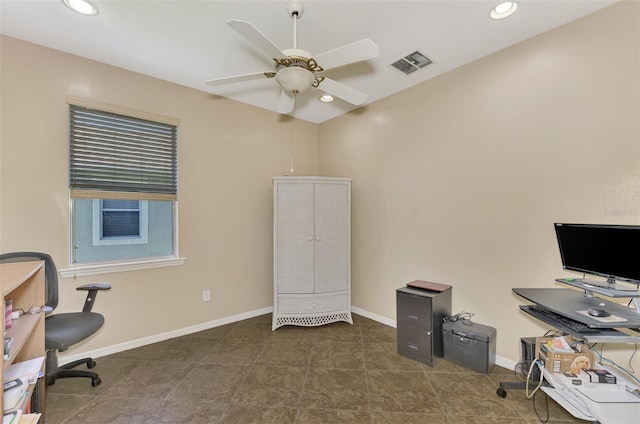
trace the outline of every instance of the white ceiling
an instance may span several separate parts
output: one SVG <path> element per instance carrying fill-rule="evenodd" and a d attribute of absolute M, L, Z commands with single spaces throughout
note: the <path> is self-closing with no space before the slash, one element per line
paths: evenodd
<path fill-rule="evenodd" d="M 248 20 L 281 50 L 293 47 L 293 22 L 285 10 L 286 1 L 243 1 L 185 0 L 161 1 L 93 0 L 101 12 L 96 16 L 84 16 L 70 10 L 59 0 L 28 1 L 0 0 L 0 33 L 7 35 L 260 107 L 275 111 L 281 91 L 273 78 L 242 82 L 219 87 L 210 87 L 203 81 L 222 77 L 273 70 L 273 60 L 224 23 L 231 19 Z M 378 58 L 328 71 L 327 76 L 368 95 L 367 104 L 401 91 L 484 56 L 613 4 L 616 0 L 520 0 L 517 12 L 507 19 L 496 21 L 489 19 L 489 11 L 499 0 L 348 1 L 344 0 L 306 0 L 304 13 L 297 26 L 298 47 L 315 55 L 367 37 L 379 46 L 380 54 Z M 329 104 L 319 102 L 320 89 L 312 89 L 298 96 L 293 116 L 318 124 L 357 108 L 339 99 Z M 414 50 L 419 50 L 435 61 L 431 66 L 406 76 L 389 65 Z"/>

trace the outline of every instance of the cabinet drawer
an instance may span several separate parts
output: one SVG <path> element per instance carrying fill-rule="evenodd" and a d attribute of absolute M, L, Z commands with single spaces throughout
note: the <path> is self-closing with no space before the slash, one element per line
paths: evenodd
<path fill-rule="evenodd" d="M 349 309 L 349 298 L 348 293 L 343 293 L 334 295 L 320 296 L 290 297 L 279 297 L 277 300 L 279 313 L 284 314 L 323 313 L 341 311 Z"/>
<path fill-rule="evenodd" d="M 397 329 L 397 350 L 399 354 L 429 365 L 433 365 L 432 337 L 433 335 L 431 331 L 426 329 L 410 325 L 399 323 Z"/>
<path fill-rule="evenodd" d="M 397 321 L 420 327 L 427 329 L 432 329 L 432 314 L 431 299 L 432 298 L 397 292 Z"/>

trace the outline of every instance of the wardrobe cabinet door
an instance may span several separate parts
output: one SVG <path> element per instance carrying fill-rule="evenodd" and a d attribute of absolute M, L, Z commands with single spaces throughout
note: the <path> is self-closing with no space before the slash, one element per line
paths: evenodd
<path fill-rule="evenodd" d="M 333 184 L 315 183 L 315 293 L 322 293 L 344 291 L 349 289 L 349 229 L 350 215 L 349 200 L 349 186 L 345 184 Z"/>
<path fill-rule="evenodd" d="M 314 293 L 314 287 L 314 188 L 312 183 L 293 183 L 277 184 L 277 206 L 276 263 L 277 289 L 278 293 Z"/>

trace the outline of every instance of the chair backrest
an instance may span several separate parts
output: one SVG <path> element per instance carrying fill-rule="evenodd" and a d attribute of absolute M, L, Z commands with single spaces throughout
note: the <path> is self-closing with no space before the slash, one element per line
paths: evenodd
<path fill-rule="evenodd" d="M 44 253 L 34 252 L 12 252 L 10 253 L 0 254 L 0 263 L 18 262 L 37 261 L 45 261 L 45 305 L 51 308 L 51 310 L 56 309 L 58 302 L 58 281 L 57 270 L 54 262 L 50 255 Z"/>

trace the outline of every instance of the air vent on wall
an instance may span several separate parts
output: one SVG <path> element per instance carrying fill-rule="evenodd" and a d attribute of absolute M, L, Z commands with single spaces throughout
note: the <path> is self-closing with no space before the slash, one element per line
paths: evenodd
<path fill-rule="evenodd" d="M 402 72 L 407 75 L 408 75 L 429 65 L 434 62 L 425 55 L 419 51 L 415 51 L 391 64 L 391 66 Z"/>

